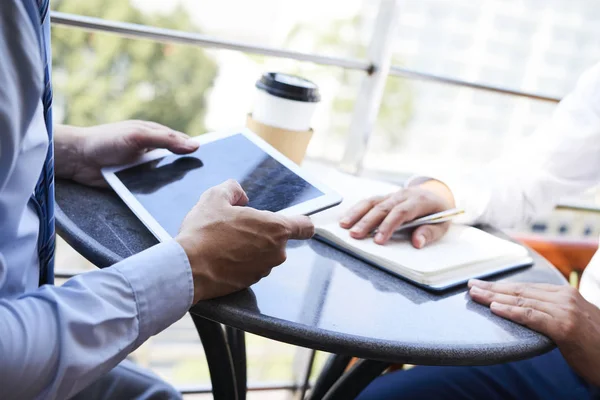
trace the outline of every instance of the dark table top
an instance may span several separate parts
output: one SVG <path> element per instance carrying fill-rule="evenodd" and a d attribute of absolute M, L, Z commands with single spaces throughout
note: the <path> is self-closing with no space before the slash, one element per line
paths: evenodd
<path fill-rule="evenodd" d="M 264 279 L 247 290 L 224 297 L 198 303 L 190 312 L 233 327 L 280 341 L 330 352 L 378 360 L 419 364 L 456 365 L 484 365 L 525 358 L 540 354 L 553 348 L 553 343 L 545 336 L 493 315 L 488 309 L 469 300 L 465 287 L 441 294 L 430 293 L 315 240 L 303 242 L 290 242 L 288 248 L 288 260 Z M 112 191 L 85 187 L 69 181 L 58 181 L 56 190 L 57 204 L 57 228 L 62 237 L 85 257 L 99 267 L 105 267 L 158 243 L 144 226 Z M 501 277 L 510 281 L 565 283 L 564 278 L 540 256 L 534 254 L 535 266 Z"/>

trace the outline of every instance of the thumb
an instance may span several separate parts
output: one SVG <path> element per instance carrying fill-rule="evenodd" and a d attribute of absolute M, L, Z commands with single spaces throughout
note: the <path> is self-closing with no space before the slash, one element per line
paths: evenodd
<path fill-rule="evenodd" d="M 412 237 L 412 243 L 415 248 L 420 249 L 427 245 L 432 243 L 440 239 L 448 230 L 450 226 L 449 222 L 441 224 L 437 224 L 425 225 L 419 227 L 413 232 Z"/>
<path fill-rule="evenodd" d="M 294 239 L 303 240 L 310 239 L 314 234 L 315 229 L 314 225 L 309 217 L 305 216 L 292 216 L 285 218 L 289 228 L 290 228 L 290 235 L 289 239 Z"/>
<path fill-rule="evenodd" d="M 205 193 L 206 196 L 213 199 L 217 199 L 221 201 L 226 201 L 229 205 L 236 206 L 245 206 L 249 200 L 247 195 L 244 190 L 238 182 L 232 179 L 225 182 L 210 189 Z"/>

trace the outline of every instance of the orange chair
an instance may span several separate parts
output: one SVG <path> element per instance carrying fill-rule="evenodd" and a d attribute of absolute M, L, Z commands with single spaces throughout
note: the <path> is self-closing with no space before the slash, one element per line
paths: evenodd
<path fill-rule="evenodd" d="M 550 238 L 537 235 L 516 234 L 511 237 L 517 240 L 528 246 L 545 258 L 559 270 L 571 283 L 578 282 L 579 277 L 589 263 L 598 248 L 598 240 L 561 238 L 559 237 Z"/>

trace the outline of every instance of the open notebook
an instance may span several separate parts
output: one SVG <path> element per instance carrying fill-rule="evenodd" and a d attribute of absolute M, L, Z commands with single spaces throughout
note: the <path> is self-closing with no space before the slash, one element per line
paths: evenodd
<path fill-rule="evenodd" d="M 393 240 L 382 246 L 375 244 L 371 238 L 360 240 L 351 238 L 348 231 L 338 226 L 338 220 L 346 210 L 362 198 L 374 195 L 387 194 L 399 188 L 390 184 L 358 178 L 351 176 L 337 173 L 324 179 L 345 198 L 342 204 L 312 217 L 316 227 L 317 238 L 324 241 L 365 261 L 426 288 L 434 290 L 442 290 L 465 283 L 470 278 L 480 278 L 533 264 L 528 252 L 524 247 L 469 226 L 453 224 L 448 233 L 439 241 L 419 250 L 414 248 L 407 239 Z"/>

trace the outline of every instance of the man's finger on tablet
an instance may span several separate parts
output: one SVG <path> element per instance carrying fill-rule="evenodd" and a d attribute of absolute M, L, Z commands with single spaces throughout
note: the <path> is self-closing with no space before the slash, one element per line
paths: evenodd
<path fill-rule="evenodd" d="M 209 189 L 209 190 L 205 192 L 206 197 L 222 199 L 227 202 L 233 206 L 243 206 L 247 204 L 249 200 L 246 193 L 238 182 L 232 179 L 230 179 L 222 183 Z"/>
<path fill-rule="evenodd" d="M 306 216 L 289 216 L 291 217 L 286 217 L 286 221 L 290 230 L 290 239 L 294 239 L 303 240 L 310 239 L 314 234 L 315 230 L 314 225 L 310 218 Z"/>

